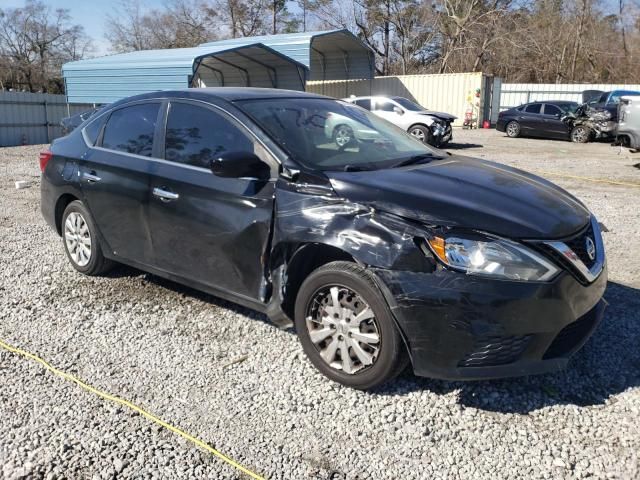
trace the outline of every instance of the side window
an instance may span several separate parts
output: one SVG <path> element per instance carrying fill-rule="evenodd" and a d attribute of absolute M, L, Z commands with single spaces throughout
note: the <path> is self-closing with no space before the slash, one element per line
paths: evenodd
<path fill-rule="evenodd" d="M 209 109 L 188 104 L 175 102 L 170 104 L 166 129 L 165 146 L 165 159 L 174 162 L 205 168 L 209 168 L 211 161 L 224 152 L 254 151 L 253 142 L 225 116 Z"/>
<path fill-rule="evenodd" d="M 90 145 L 95 145 L 97 141 L 101 131 L 109 115 L 107 114 L 96 119 L 87 125 L 84 129 L 85 136 Z"/>
<path fill-rule="evenodd" d="M 554 105 L 550 104 L 545 104 L 544 110 L 544 114 L 547 115 L 562 115 L 562 113 L 561 109 Z"/>
<path fill-rule="evenodd" d="M 538 104 L 531 104 L 526 107 L 525 112 L 529 113 L 538 114 L 541 112 L 541 104 L 537 103 Z"/>
<path fill-rule="evenodd" d="M 105 148 L 150 157 L 152 154 L 153 140 L 155 128 L 159 107 L 159 103 L 149 103 L 130 106 L 119 109 L 112 112 L 107 122 L 103 136 L 102 147 Z"/>
<path fill-rule="evenodd" d="M 382 111 L 393 112 L 394 110 L 395 105 L 391 102 L 386 100 L 376 100 L 375 105 L 375 110 L 380 111 Z"/>
<path fill-rule="evenodd" d="M 355 101 L 355 104 L 367 110 L 371 110 L 371 99 L 360 99 Z"/>

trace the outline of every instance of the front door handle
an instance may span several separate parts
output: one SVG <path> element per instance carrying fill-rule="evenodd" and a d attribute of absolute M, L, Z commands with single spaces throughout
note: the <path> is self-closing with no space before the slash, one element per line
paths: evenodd
<path fill-rule="evenodd" d="M 153 190 L 153 195 L 159 198 L 162 202 L 167 202 L 179 199 L 179 194 L 165 190 L 162 188 L 155 187 Z"/>
<path fill-rule="evenodd" d="M 101 177 L 97 176 L 95 171 L 91 171 L 91 173 L 84 172 L 83 175 L 83 179 L 84 179 L 89 183 L 95 183 L 101 181 Z"/>

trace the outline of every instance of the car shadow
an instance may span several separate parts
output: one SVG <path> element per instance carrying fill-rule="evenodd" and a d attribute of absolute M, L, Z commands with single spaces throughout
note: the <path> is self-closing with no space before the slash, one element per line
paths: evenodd
<path fill-rule="evenodd" d="M 481 144 L 469 143 L 450 143 L 443 147 L 446 150 L 460 150 L 474 148 L 482 148 L 485 146 Z"/>
<path fill-rule="evenodd" d="M 571 404 L 582 407 L 602 405 L 611 400 L 612 396 L 640 385 L 640 296 L 640 290 L 610 281 L 604 296 L 609 303 L 602 322 L 584 347 L 573 356 L 567 368 L 560 372 L 542 375 L 488 381 L 452 382 L 419 378 L 407 371 L 394 382 L 371 393 L 382 395 L 400 395 L 419 390 L 428 390 L 441 395 L 457 391 L 458 403 L 464 407 L 470 407 L 490 412 L 525 414 L 550 406 Z"/>

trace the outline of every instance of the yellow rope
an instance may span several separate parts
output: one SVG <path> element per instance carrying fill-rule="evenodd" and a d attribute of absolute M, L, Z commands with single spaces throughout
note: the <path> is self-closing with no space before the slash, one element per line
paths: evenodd
<path fill-rule="evenodd" d="M 625 182 L 587 177 L 569 175 L 567 174 L 553 172 L 536 170 L 529 170 L 533 173 L 543 175 L 547 175 L 572 179 L 594 182 L 595 183 L 600 183 L 616 185 L 635 187 L 640 188 L 640 183 Z"/>
<path fill-rule="evenodd" d="M 104 399 L 123 405 L 144 416 L 153 422 L 179 435 L 219 458 L 230 465 L 256 480 L 264 480 L 264 478 L 241 465 L 237 462 L 195 437 L 189 434 L 151 414 L 134 404 L 128 401 L 102 391 L 92 386 L 85 383 L 76 377 L 70 374 L 56 368 L 43 359 L 27 351 L 12 346 L 4 341 L 0 340 L 0 347 L 10 352 L 26 357 L 39 363 L 54 374 L 67 380 L 75 383 L 82 388 Z"/>

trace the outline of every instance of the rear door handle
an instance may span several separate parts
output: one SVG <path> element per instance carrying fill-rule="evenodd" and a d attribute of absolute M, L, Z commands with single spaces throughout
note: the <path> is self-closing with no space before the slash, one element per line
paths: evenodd
<path fill-rule="evenodd" d="M 162 188 L 155 187 L 153 190 L 153 195 L 159 198 L 162 202 L 167 202 L 179 199 L 179 194 L 169 191 L 165 190 Z"/>
<path fill-rule="evenodd" d="M 101 181 L 101 177 L 97 176 L 95 171 L 91 171 L 91 173 L 84 172 L 83 174 L 83 178 L 89 183 L 95 183 Z"/>

